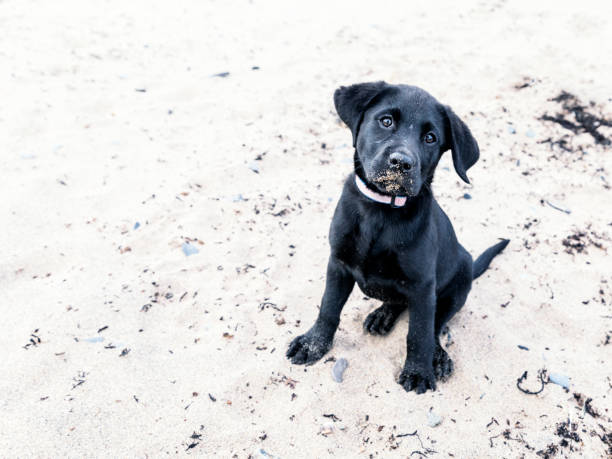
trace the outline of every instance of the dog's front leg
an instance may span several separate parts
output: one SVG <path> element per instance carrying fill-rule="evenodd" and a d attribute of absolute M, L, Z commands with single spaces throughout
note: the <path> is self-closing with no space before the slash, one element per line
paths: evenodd
<path fill-rule="evenodd" d="M 331 347 L 334 335 L 339 324 L 341 311 L 353 288 L 355 281 L 351 274 L 332 256 L 328 263 L 326 285 L 318 317 L 315 323 L 307 333 L 296 338 L 290 343 L 286 356 L 295 364 L 311 364 L 319 360 Z"/>
<path fill-rule="evenodd" d="M 418 394 L 425 393 L 428 389 L 435 390 L 435 378 L 433 370 L 433 355 L 435 347 L 434 327 L 435 319 L 435 288 L 432 281 L 417 288 L 409 309 L 409 332 L 407 338 L 407 354 L 404 368 L 401 373 L 398 381 L 406 391 L 415 390 Z"/>

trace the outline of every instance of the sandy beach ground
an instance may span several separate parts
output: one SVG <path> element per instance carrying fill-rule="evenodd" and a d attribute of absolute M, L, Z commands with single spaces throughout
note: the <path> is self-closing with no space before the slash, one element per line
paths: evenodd
<path fill-rule="evenodd" d="M 576 123 L 576 112 L 612 120 L 612 7 L 610 2 L 506 1 L 362 3 L 255 1 L 222 2 L 0 1 L 0 215 L 3 223 L 0 238 L 0 457 L 160 457 L 164 456 L 309 458 L 314 457 L 612 457 L 612 155 L 609 126 L 596 129 L 605 139 L 540 118 L 546 114 Z M 459 113 L 479 141 L 482 159 L 468 172 L 472 185 L 460 183 L 447 153 L 438 168 L 433 190 L 463 244 L 474 256 L 503 236 L 512 242 L 474 286 L 471 295 L 444 338 L 456 372 L 433 393 L 406 393 L 396 382 L 404 360 L 407 316 L 384 338 L 364 335 L 361 322 L 378 303 L 355 289 L 346 306 L 329 358 L 348 360 L 342 384 L 331 379 L 332 359 L 307 368 L 291 365 L 284 356 L 288 343 L 311 326 L 323 291 L 329 223 L 345 177 L 352 169 L 351 137 L 334 112 L 332 94 L 337 86 L 378 79 L 421 86 Z M 565 91 L 577 98 L 554 99 Z"/>

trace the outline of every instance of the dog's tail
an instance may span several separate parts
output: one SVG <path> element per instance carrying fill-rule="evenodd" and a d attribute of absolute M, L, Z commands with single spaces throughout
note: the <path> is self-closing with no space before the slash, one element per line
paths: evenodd
<path fill-rule="evenodd" d="M 501 239 L 501 241 L 484 251 L 475 261 L 473 265 L 473 279 L 475 279 L 482 275 L 485 272 L 493 258 L 501 252 L 509 243 L 509 239 Z"/>

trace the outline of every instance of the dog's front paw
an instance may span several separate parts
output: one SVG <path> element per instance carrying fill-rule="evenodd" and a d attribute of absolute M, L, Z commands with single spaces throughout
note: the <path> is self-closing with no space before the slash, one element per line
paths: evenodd
<path fill-rule="evenodd" d="M 442 348 L 440 344 L 437 344 L 436 349 L 434 353 L 433 365 L 434 371 L 435 376 L 437 380 L 446 380 L 448 376 L 452 373 L 454 366 L 453 362 L 446 351 Z"/>
<path fill-rule="evenodd" d="M 427 370 L 420 368 L 412 363 L 407 363 L 400 375 L 398 382 L 407 391 L 415 390 L 418 395 L 424 393 L 428 390 L 436 390 L 435 377 L 432 369 Z"/>
<path fill-rule="evenodd" d="M 286 354 L 293 364 L 303 364 L 310 365 L 321 359 L 328 351 L 331 347 L 332 343 L 332 339 L 328 339 L 312 329 L 310 331 L 303 335 L 296 337 L 290 344 Z"/>
<path fill-rule="evenodd" d="M 385 335 L 389 333 L 398 317 L 401 313 L 401 309 L 385 303 L 369 314 L 366 318 L 363 325 L 365 331 L 375 335 Z"/>

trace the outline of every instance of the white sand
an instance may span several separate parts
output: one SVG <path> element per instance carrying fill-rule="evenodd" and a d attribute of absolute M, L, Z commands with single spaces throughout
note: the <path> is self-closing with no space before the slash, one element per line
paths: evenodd
<path fill-rule="evenodd" d="M 0 1 L 0 123 L 1 263 L 0 457 L 158 457 L 170 454 L 245 458 L 262 450 L 279 457 L 409 457 L 503 457 L 531 457 L 555 444 L 558 457 L 606 457 L 603 435 L 612 432 L 612 344 L 603 344 L 612 333 L 611 190 L 612 152 L 584 134 L 570 140 L 589 154 L 569 153 L 537 142 L 570 133 L 562 127 L 537 120 L 544 112 L 557 113 L 559 105 L 548 100 L 567 89 L 612 117 L 612 7 L 610 2 L 458 2 L 379 5 L 323 2 L 110 2 Z M 465 307 L 450 324 L 455 372 L 449 381 L 423 396 L 405 392 L 395 381 L 403 363 L 407 325 L 405 316 L 386 339 L 363 335 L 361 321 L 377 304 L 356 290 L 347 303 L 330 357 L 345 357 L 350 364 L 340 385 L 331 379 L 332 361 L 305 368 L 290 365 L 283 355 L 290 340 L 311 326 L 324 287 L 328 225 L 344 179 L 353 165 L 350 132 L 338 122 L 331 96 L 338 85 L 379 79 L 422 86 L 464 118 L 480 143 L 483 159 L 468 173 L 474 186 L 460 184 L 447 155 L 440 164 L 434 190 L 463 243 L 475 255 L 503 236 L 513 241 L 475 286 Z M 571 391 L 549 383 L 538 396 L 518 391 L 515 380 L 528 370 L 527 388 L 538 389 L 537 372 L 541 368 L 570 377 Z M 561 245 L 566 235 L 591 227 L 603 247 L 572 255 Z M 554 432 L 569 417 L 581 441 L 564 440 Z M 584 394 L 601 416 L 586 415 L 572 394 Z M 186 258 L 180 247 L 187 238 L 196 239 L 199 253 Z M 429 409 L 444 419 L 438 427 L 427 426 Z M 569 215 L 541 203 L 542 198 L 571 211 Z M 35 329 L 41 343 L 24 348 Z M 514 89 L 526 77 L 536 82 L 526 89 Z"/>

